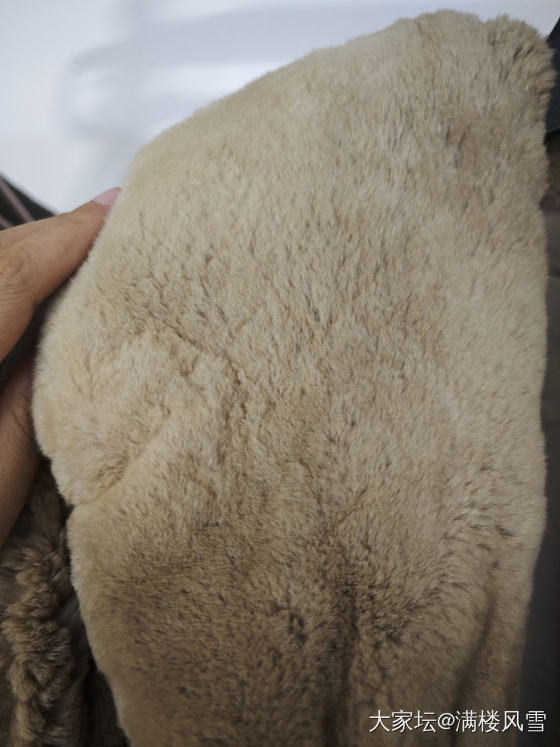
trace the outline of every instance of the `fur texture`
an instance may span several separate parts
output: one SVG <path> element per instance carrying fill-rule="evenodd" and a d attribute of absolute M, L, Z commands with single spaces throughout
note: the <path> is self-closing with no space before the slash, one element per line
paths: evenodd
<path fill-rule="evenodd" d="M 74 507 L 67 524 L 73 578 L 92 650 L 114 693 L 119 721 L 135 747 L 162 745 L 239 745 L 486 744 L 487 734 L 368 732 L 375 712 L 515 709 L 526 611 L 544 518 L 544 447 L 539 415 L 546 345 L 544 224 L 538 206 L 547 186 L 543 120 L 553 79 L 548 48 L 531 27 L 503 16 L 485 24 L 474 16 L 444 10 L 395 23 L 384 31 L 309 56 L 263 77 L 164 133 L 138 154 L 115 208 L 88 259 L 57 301 L 41 344 L 33 402 L 36 433 L 65 499 Z M 495 738 L 513 744 L 512 729 Z"/>
<path fill-rule="evenodd" d="M 111 694 L 102 675 L 98 671 L 93 660 L 80 614 L 78 601 L 71 583 L 65 526 L 67 512 L 57 491 L 47 461 L 43 460 L 32 487 L 27 504 L 0 554 L 0 746 L 6 747 L 125 747 L 125 737 L 117 726 Z"/>

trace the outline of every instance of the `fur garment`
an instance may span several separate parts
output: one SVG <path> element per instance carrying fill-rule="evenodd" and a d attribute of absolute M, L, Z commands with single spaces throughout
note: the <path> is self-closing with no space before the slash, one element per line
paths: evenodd
<path fill-rule="evenodd" d="M 47 460 L 43 459 L 31 490 L 28 501 L 0 555 L 0 747 L 125 747 L 127 740 L 117 725 L 111 692 L 93 660 L 80 613 L 78 599 L 71 583 L 65 525 L 68 512 L 56 488 Z"/>
<path fill-rule="evenodd" d="M 546 265 L 544 221 L 538 206 L 548 184 L 543 124 L 553 77 L 547 45 L 528 24 L 503 16 L 484 24 L 473 15 L 441 11 L 395 22 L 386 30 L 311 54 L 246 86 L 160 135 L 137 155 L 119 198 L 87 261 L 56 300 L 41 341 L 34 385 L 33 412 L 37 438 L 71 513 L 66 524 L 74 587 L 93 656 L 112 689 L 119 723 L 134 747 L 194 745 L 317 746 L 487 744 L 488 734 L 369 731 L 373 713 L 514 710 L 533 569 L 544 524 L 545 457 L 539 410 L 546 351 Z M 496 735 L 495 743 L 514 744 L 513 730 Z"/>

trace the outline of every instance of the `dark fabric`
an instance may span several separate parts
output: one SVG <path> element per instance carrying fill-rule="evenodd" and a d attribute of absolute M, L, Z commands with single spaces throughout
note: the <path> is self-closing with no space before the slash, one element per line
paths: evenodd
<path fill-rule="evenodd" d="M 548 333 L 547 338 L 547 365 L 543 389 L 541 414 L 546 443 L 547 469 L 547 522 L 535 572 L 532 598 L 527 626 L 527 635 L 522 672 L 520 711 L 525 715 L 530 709 L 546 711 L 545 732 L 519 734 L 518 747 L 557 747 L 560 743 L 560 503 L 558 499 L 560 492 L 560 131 L 556 135 L 547 137 L 547 149 L 550 166 L 550 188 L 542 203 L 547 229 L 547 243 L 549 266 L 549 278 L 547 292 Z"/>
<path fill-rule="evenodd" d="M 548 135 L 560 130 L 560 18 L 547 39 L 547 43 L 554 51 L 553 64 L 557 74 L 556 82 L 550 98 L 546 122 L 546 128 Z"/>
<path fill-rule="evenodd" d="M 29 212 L 34 220 L 37 220 L 52 216 L 52 212 L 35 201 L 7 180 L 4 176 L 0 174 L 0 179 L 13 191 Z M 13 205 L 4 194 L 0 191 L 0 215 L 6 219 L 14 225 L 18 225 L 24 222 L 18 214 Z"/>

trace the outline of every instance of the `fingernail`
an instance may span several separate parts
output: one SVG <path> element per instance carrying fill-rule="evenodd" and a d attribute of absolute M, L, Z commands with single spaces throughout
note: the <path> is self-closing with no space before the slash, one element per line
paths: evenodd
<path fill-rule="evenodd" d="M 93 200 L 98 203 L 105 206 L 109 206 L 113 204 L 118 196 L 120 192 L 120 187 L 114 187 L 96 196 Z"/>

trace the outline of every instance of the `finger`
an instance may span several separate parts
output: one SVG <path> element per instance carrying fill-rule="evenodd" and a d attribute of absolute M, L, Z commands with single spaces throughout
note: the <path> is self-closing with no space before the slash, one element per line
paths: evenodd
<path fill-rule="evenodd" d="M 12 227 L 8 230 L 0 231 L 0 252 L 9 248 L 18 241 L 28 237 L 34 233 L 40 232 L 55 219 L 64 216 L 70 216 L 78 211 L 94 202 L 110 208 L 113 204 L 121 189 L 117 187 L 106 191 L 96 197 L 91 201 L 80 206 L 73 211 L 38 220 L 28 222 Z"/>
<path fill-rule="evenodd" d="M 40 460 L 40 454 L 34 436 L 30 407 L 32 388 L 32 375 L 33 359 L 29 357 L 10 376 L 0 396 L 0 549 L 9 534 L 23 507 Z"/>
<path fill-rule="evenodd" d="M 25 330 L 36 307 L 58 287 L 65 279 L 71 275 L 84 259 L 103 225 L 111 205 L 110 199 L 116 199 L 118 188 L 96 198 L 105 202 L 91 201 L 73 211 L 2 232 L 0 257 L 0 361 L 6 356 Z"/>

